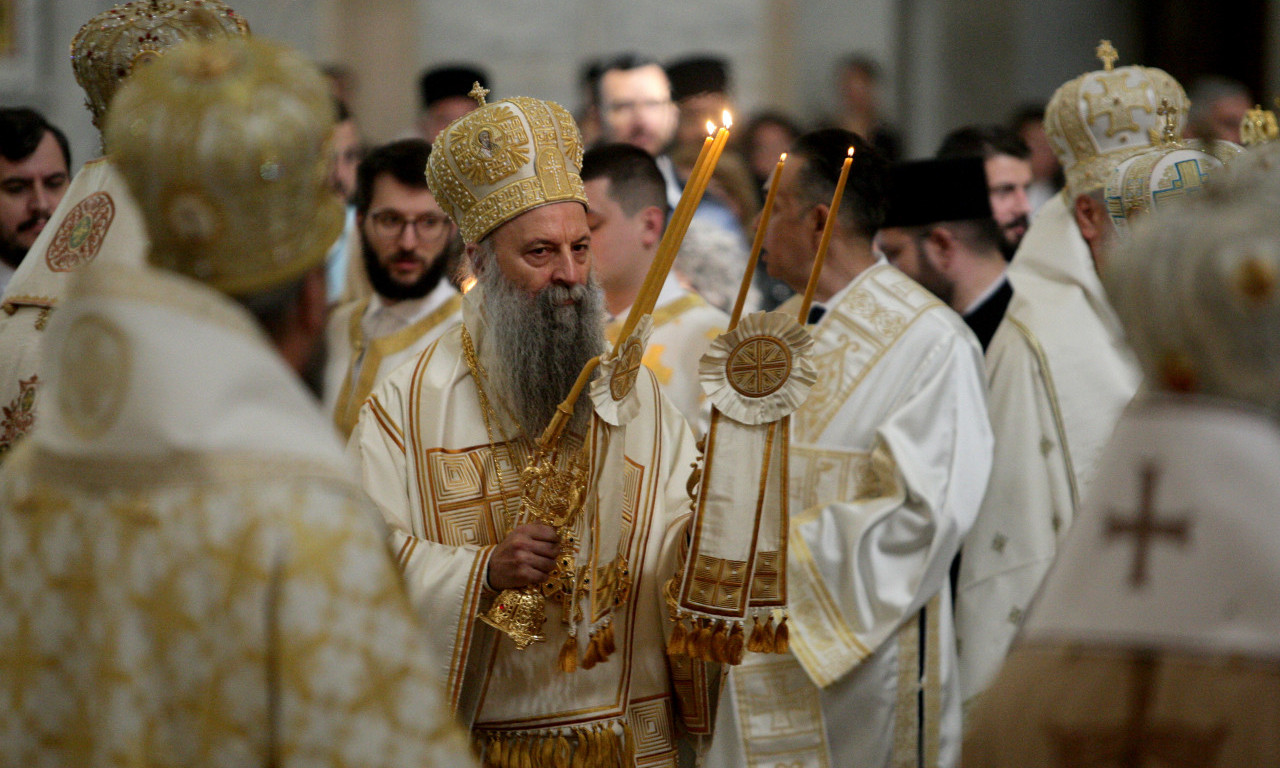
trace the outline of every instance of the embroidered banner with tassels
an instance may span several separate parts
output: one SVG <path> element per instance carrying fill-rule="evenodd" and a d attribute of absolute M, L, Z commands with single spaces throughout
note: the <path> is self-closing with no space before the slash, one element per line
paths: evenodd
<path fill-rule="evenodd" d="M 774 312 L 751 314 L 715 341 L 700 363 L 701 384 L 713 406 L 696 493 L 689 552 L 683 572 L 669 583 L 668 601 L 674 623 L 667 653 L 720 663 L 739 664 L 745 651 L 782 653 L 788 650 L 786 616 L 787 469 L 790 414 L 804 401 L 817 376 L 807 356 L 813 342 L 807 331 L 788 315 Z"/>

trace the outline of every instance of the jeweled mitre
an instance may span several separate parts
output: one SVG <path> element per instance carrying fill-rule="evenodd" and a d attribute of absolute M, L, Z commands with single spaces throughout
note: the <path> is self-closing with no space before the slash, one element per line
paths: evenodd
<path fill-rule="evenodd" d="M 249 27 L 246 20 L 219 0 L 135 0 L 114 7 L 90 19 L 79 31 L 71 43 L 71 57 L 75 78 L 85 92 L 95 127 L 103 129 L 108 107 L 121 82 L 139 65 L 152 61 L 173 45 L 186 40 L 208 40 L 249 35 Z"/>
<path fill-rule="evenodd" d="M 181 45 L 125 82 L 109 111 L 106 131 L 107 147 L 141 210 L 153 245 L 147 259 L 154 265 L 187 275 L 229 294 L 241 295 L 288 283 L 320 263 L 342 229 L 342 205 L 327 187 L 328 144 L 335 117 L 330 93 L 315 65 L 283 46 L 250 39 Z"/>
<path fill-rule="evenodd" d="M 576 201 L 587 204 L 580 173 L 583 156 L 582 139 L 570 112 L 556 103 L 528 97 L 515 97 L 484 105 L 451 123 L 435 139 L 426 174 L 429 187 L 446 212 L 456 221 L 466 242 L 476 243 L 502 224 L 534 208 L 556 202 Z"/>
<path fill-rule="evenodd" d="M 1058 88 L 1046 109 L 1045 130 L 1055 153 L 1065 172 L 1068 195 L 1073 198 L 1102 188 L 1112 172 L 1120 162 L 1159 143 L 1165 122 L 1159 110 L 1164 101 L 1176 110 L 1176 130 L 1180 136 L 1189 102 L 1182 87 L 1172 76 L 1157 68 L 1127 66 L 1085 73 Z"/>

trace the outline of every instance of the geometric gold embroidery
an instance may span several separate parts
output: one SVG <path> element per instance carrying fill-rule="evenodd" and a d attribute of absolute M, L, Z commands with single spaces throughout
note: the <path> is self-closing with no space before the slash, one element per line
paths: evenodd
<path fill-rule="evenodd" d="M 674 743 L 674 736 L 672 726 L 672 715 L 669 698 L 663 697 L 641 702 L 633 702 L 628 713 L 629 723 L 635 743 L 636 757 L 642 757 L 652 754 L 670 752 Z"/>
<path fill-rule="evenodd" d="M 780 593 L 779 552 L 775 551 L 757 552 L 751 591 L 751 600 L 755 603 L 776 601 L 780 600 Z"/>
<path fill-rule="evenodd" d="M 793 657 L 788 656 L 766 662 L 754 662 L 735 669 L 731 679 L 739 710 L 739 719 L 746 763 L 751 768 L 773 768 L 777 766 L 828 766 L 826 735 L 818 689 L 811 682 Z"/>
<path fill-rule="evenodd" d="M 517 445 L 509 444 L 496 452 L 503 465 L 501 473 L 494 471 L 493 463 L 494 453 L 485 445 L 459 451 L 427 450 L 428 481 L 435 504 L 441 543 L 451 546 L 484 546 L 501 542 L 510 526 L 505 510 L 515 511 L 520 494 L 519 471 L 510 465 L 506 448 L 512 448 L 515 454 L 512 458 L 523 466 L 524 458 Z M 498 487 L 499 476 L 504 482 L 503 488 Z"/>
<path fill-rule="evenodd" d="M 747 574 L 746 561 L 727 560 L 703 555 L 698 555 L 692 580 L 691 598 L 693 603 L 711 608 L 736 610 L 741 608 L 743 597 L 743 589 Z"/>

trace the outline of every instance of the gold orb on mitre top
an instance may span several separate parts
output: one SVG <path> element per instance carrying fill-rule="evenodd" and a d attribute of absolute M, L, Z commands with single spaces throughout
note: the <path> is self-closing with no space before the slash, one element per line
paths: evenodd
<path fill-rule="evenodd" d="M 1181 85 L 1163 70 L 1133 65 L 1113 67 L 1118 54 L 1107 40 L 1096 51 L 1105 64 L 1103 69 L 1081 75 L 1058 88 L 1046 108 L 1045 129 L 1056 156 L 1065 170 L 1068 198 L 1102 189 L 1111 173 L 1120 162 L 1160 143 L 1165 130 L 1165 121 L 1159 109 L 1164 102 L 1175 111 L 1172 129 L 1181 135 L 1189 102 Z"/>
<path fill-rule="evenodd" d="M 95 16 L 81 27 L 71 44 L 71 58 L 75 78 L 85 92 L 94 125 L 102 130 L 109 105 L 121 82 L 137 68 L 155 60 L 171 47 L 183 41 L 244 37 L 250 33 L 247 21 L 220 0 L 135 0 L 114 7 Z"/>
<path fill-rule="evenodd" d="M 582 138 L 570 112 L 557 103 L 529 97 L 516 97 L 485 103 L 486 91 L 477 85 L 472 94 L 482 106 L 450 123 L 435 139 L 426 174 L 429 187 L 441 207 L 457 222 L 464 242 L 476 243 L 505 222 L 535 208 L 556 202 L 575 201 L 587 205 L 583 183 L 580 176 L 583 154 Z"/>
<path fill-rule="evenodd" d="M 106 144 L 142 213 L 152 243 L 148 258 L 152 265 L 182 273 L 229 294 L 242 295 L 286 284 L 320 264 L 343 227 L 342 203 L 328 190 L 329 142 L 335 119 L 331 96 L 317 67 L 293 51 L 265 41 L 245 39 L 183 44 L 129 79 L 114 99 L 107 118 Z"/>

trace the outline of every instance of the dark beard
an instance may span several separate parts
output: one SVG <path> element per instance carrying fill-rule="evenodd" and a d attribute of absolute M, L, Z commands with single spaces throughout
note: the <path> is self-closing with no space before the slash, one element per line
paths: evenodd
<path fill-rule="evenodd" d="M 489 330 L 482 354 L 494 392 L 511 407 L 525 434 L 536 440 L 553 417 L 559 404 L 569 393 L 586 362 L 603 351 L 603 297 L 593 277 L 587 284 L 571 288 L 552 284 L 535 294 L 530 294 L 512 284 L 491 261 L 479 278 Z M 589 396 L 584 392 L 578 401 L 568 428 L 579 433 L 584 433 L 591 409 Z M 558 304 L 570 297 L 576 302 L 568 307 Z"/>
<path fill-rule="evenodd" d="M 1017 249 L 1020 245 L 1021 239 L 1026 235 L 1029 230 L 1029 220 L 1027 216 L 1021 216 L 1016 219 L 1000 227 L 1000 233 L 999 244 L 1002 255 L 1007 263 L 1011 261 Z M 1007 229 L 1021 225 L 1023 228 L 1023 235 L 1018 238 L 1017 242 L 1011 242 Z"/>
<path fill-rule="evenodd" d="M 379 262 L 375 252 L 366 235 L 361 228 L 360 233 L 362 259 L 373 290 L 380 296 L 393 301 L 398 301 L 422 298 L 434 290 L 446 273 L 449 261 L 444 252 L 437 255 L 434 261 L 422 275 L 414 282 L 406 285 L 393 280 L 388 270 Z"/>

